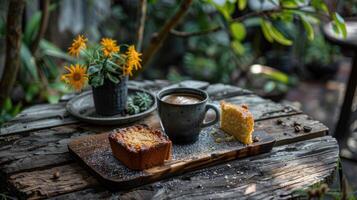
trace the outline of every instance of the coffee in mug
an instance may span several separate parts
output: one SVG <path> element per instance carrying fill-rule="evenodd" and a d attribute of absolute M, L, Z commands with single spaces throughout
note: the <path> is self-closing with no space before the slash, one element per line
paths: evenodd
<path fill-rule="evenodd" d="M 173 93 L 175 94 L 170 94 L 163 97 L 162 100 L 168 103 L 173 104 L 178 104 L 176 105 L 183 104 L 194 104 L 198 103 L 202 101 L 202 99 L 200 96 L 191 94 L 179 93 Z"/>
<path fill-rule="evenodd" d="M 215 105 L 208 103 L 208 96 L 207 92 L 198 89 L 190 88 L 171 88 L 160 91 L 157 95 L 158 111 L 161 121 L 163 127 L 165 132 L 174 144 L 175 143 L 186 144 L 195 142 L 199 138 L 199 134 L 202 128 L 215 124 L 219 119 L 219 109 Z M 216 112 L 216 116 L 214 120 L 207 122 L 204 121 L 206 114 L 209 109 L 211 109 Z"/>

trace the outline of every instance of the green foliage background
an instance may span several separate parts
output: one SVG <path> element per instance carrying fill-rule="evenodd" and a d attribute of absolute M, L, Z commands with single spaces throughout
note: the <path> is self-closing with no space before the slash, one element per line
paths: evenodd
<path fill-rule="evenodd" d="M 256 2 L 267 2 L 274 6 L 269 10 L 253 10 L 248 6 L 249 0 L 194 0 L 187 14 L 175 30 L 189 33 L 219 29 L 210 33 L 191 37 L 178 37 L 173 34 L 170 35 L 150 66 L 139 77 L 144 79 L 168 79 L 174 82 L 186 79 L 197 79 L 212 82 L 218 82 L 238 84 L 245 79 L 250 65 L 257 63 L 266 64 L 268 59 L 266 55 L 270 52 L 278 52 L 292 59 L 297 56 L 305 56 L 307 62 L 325 57 L 330 61 L 331 55 L 339 51 L 317 51 L 316 49 L 329 46 L 322 38 L 319 29 L 321 16 L 333 21 L 333 31 L 343 36 L 347 35 L 343 18 L 337 13 L 328 9 L 323 0 L 269 0 Z M 23 99 L 9 100 L 7 107 L 2 109 L 2 121 L 6 121 L 18 112 L 22 106 L 40 102 L 58 103 L 63 94 L 71 92 L 59 79 L 64 64 L 74 63 L 73 59 L 65 53 L 67 47 L 65 45 L 75 36 L 67 33 L 56 33 L 64 42 L 55 44 L 45 38 L 41 40 L 38 51 L 35 56 L 28 50 L 39 28 L 42 13 L 37 11 L 27 18 L 23 32 L 23 43 L 21 47 L 21 57 L 22 65 L 18 80 L 18 86 L 24 93 Z M 116 2 L 111 5 L 107 16 L 98 26 L 88 27 L 83 30 L 84 34 L 95 33 L 90 35 L 92 39 L 97 40 L 102 37 L 110 37 L 116 39 L 119 44 L 126 43 L 135 43 L 135 33 L 137 26 L 137 19 L 138 2 L 132 1 L 128 2 Z M 145 24 L 144 47 L 150 42 L 153 33 L 157 32 L 168 18 L 175 12 L 181 1 L 177 0 L 166 1 L 148 0 L 147 19 Z M 270 81 L 260 87 L 268 91 L 281 88 L 285 91 L 291 82 L 290 78 L 291 74 L 284 74 L 285 78 L 277 80 L 274 76 L 267 77 Z M 57 16 L 61 1 L 56 0 L 51 1 L 50 12 Z M 0 39 L 4 39 L 5 33 L 5 21 L 2 17 L 0 21 Z M 296 55 L 296 48 L 300 48 L 300 51 L 313 52 L 306 55 Z M 295 41 L 300 41 L 302 37 L 306 39 L 303 46 L 296 45 Z M 85 0 L 89 7 L 94 4 L 93 0 Z M 51 21 L 61 23 L 58 19 L 51 19 Z M 35 1 L 28 0 L 29 5 Z M 49 25 L 58 26 L 55 22 Z"/>

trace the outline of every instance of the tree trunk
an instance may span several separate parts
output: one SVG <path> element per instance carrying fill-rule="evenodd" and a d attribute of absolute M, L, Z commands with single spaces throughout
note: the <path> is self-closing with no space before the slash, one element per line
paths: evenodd
<path fill-rule="evenodd" d="M 136 38 L 137 40 L 137 45 L 136 47 L 139 52 L 141 52 L 142 48 L 142 45 L 144 33 L 145 22 L 146 18 L 147 6 L 147 0 L 140 0 L 140 8 L 138 12 L 138 16 L 139 20 L 138 25 Z"/>
<path fill-rule="evenodd" d="M 7 17 L 6 34 L 6 48 L 5 67 L 4 71 L 3 76 L 0 82 L 0 106 L 3 105 L 4 100 L 8 97 L 15 83 L 18 71 L 20 67 L 20 53 L 22 30 L 22 16 L 25 5 L 25 0 L 11 0 L 9 6 Z"/>

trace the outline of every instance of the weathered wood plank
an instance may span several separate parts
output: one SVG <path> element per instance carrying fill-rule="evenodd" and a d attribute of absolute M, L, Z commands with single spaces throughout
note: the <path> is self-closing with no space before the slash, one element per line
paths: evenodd
<path fill-rule="evenodd" d="M 159 199 L 230 199 L 234 198 L 245 199 L 281 199 L 293 197 L 293 191 L 299 189 L 303 189 L 314 184 L 328 179 L 333 173 L 337 165 L 339 151 L 337 141 L 330 136 L 326 136 L 281 146 L 275 148 L 269 153 L 247 158 L 242 160 L 237 160 L 224 164 L 193 172 L 134 189 L 135 190 L 110 193 L 101 189 L 85 189 L 81 191 L 55 197 L 55 199 L 76 199 L 80 198 L 93 199 Z M 72 176 L 78 177 L 78 173 L 73 173 Z M 32 189 L 32 193 L 36 193 L 36 189 Z M 23 190 L 27 189 L 27 187 L 20 189 Z M 63 194 L 68 191 L 62 191 Z M 58 190 L 56 194 L 60 193 Z"/>
<path fill-rule="evenodd" d="M 21 173 L 10 176 L 8 181 L 11 183 L 12 188 L 16 188 L 16 193 L 21 197 L 29 199 L 35 199 L 48 197 L 58 195 L 58 194 L 76 191 L 84 188 L 93 186 L 98 184 L 95 178 L 90 175 L 86 170 L 83 170 L 79 165 L 75 164 L 71 164 L 38 171 Z"/>
<path fill-rule="evenodd" d="M 233 198 L 246 198 L 255 197 L 252 195 L 261 195 L 259 199 L 265 199 L 273 197 L 279 198 L 280 193 L 288 194 L 293 189 L 302 188 L 317 182 L 321 181 L 332 173 L 336 166 L 338 158 L 338 146 L 335 140 L 330 137 L 324 137 L 279 147 L 275 149 L 268 155 L 262 155 L 238 161 L 232 162 L 227 165 L 219 166 L 197 172 L 180 177 L 182 179 L 173 179 L 160 183 L 162 189 L 155 194 L 155 198 L 162 199 L 186 199 Z M 283 163 L 289 163 L 293 161 L 297 164 L 288 166 L 282 168 L 278 168 Z M 286 171 L 285 176 L 280 175 Z M 267 161 L 269 161 L 270 165 L 266 165 Z M 126 193 L 126 197 L 131 197 Z M 213 180 L 215 184 L 212 184 Z"/>
<path fill-rule="evenodd" d="M 206 90 L 212 100 L 220 100 L 236 96 L 240 96 L 252 94 L 254 92 L 244 89 L 234 86 L 217 83 L 219 84 L 213 84 L 209 86 Z"/>
<path fill-rule="evenodd" d="M 206 89 L 209 85 L 209 83 L 208 82 L 193 80 L 184 80 L 186 81 L 178 82 L 180 83 L 170 85 L 163 88 L 161 89 L 165 89 L 179 87 L 184 87 L 200 89 Z"/>
<path fill-rule="evenodd" d="M 133 80 L 129 81 L 128 85 L 131 86 L 140 88 L 152 91 L 153 92 L 157 91 L 172 84 L 172 83 L 168 82 L 170 81 L 164 80 L 144 80 L 138 81 Z"/>
<path fill-rule="evenodd" d="M 53 200 L 68 199 L 82 199 L 87 200 L 110 199 L 115 200 L 113 199 L 118 199 L 118 197 L 116 194 L 109 191 L 104 188 L 98 187 L 94 188 L 91 188 L 82 190 L 75 192 L 69 193 L 64 195 L 56 196 L 50 198 L 48 198 Z M 152 198 L 152 194 L 147 195 L 147 198 L 146 198 L 141 194 L 139 195 L 142 195 L 137 198 L 132 198 L 135 199 L 150 199 L 151 196 Z"/>
<path fill-rule="evenodd" d="M 3 176 L 7 176 L 10 174 L 26 170 L 33 170 L 37 168 L 42 168 L 68 162 L 73 160 L 71 156 L 69 155 L 67 147 L 68 142 L 73 138 L 83 135 L 94 134 L 92 132 L 80 130 L 75 126 L 63 126 L 29 133 L 26 137 L 21 137 L 7 143 L 0 147 L 0 171 Z"/>
<path fill-rule="evenodd" d="M 268 119 L 260 121 L 255 122 L 255 130 L 263 130 L 275 137 L 276 141 L 275 146 L 286 144 L 308 139 L 324 136 L 328 134 L 329 129 L 325 125 L 318 121 L 314 120 L 308 116 L 304 114 L 299 114 L 297 115 Z M 311 132 L 307 132 L 303 130 L 296 132 L 294 127 L 294 123 L 300 123 L 301 127 L 306 126 L 311 128 Z"/>
<path fill-rule="evenodd" d="M 56 104 L 47 104 L 37 105 L 26 109 L 9 122 L 3 125 L 0 129 L 0 135 L 5 135 L 34 130 L 69 124 L 78 123 L 78 121 L 69 115 L 65 108 L 65 103 L 60 103 Z"/>

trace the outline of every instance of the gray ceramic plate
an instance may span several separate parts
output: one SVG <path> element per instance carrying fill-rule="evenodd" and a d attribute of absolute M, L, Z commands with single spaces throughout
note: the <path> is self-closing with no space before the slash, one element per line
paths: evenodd
<path fill-rule="evenodd" d="M 90 123 L 102 125 L 117 125 L 129 123 L 136 121 L 147 116 L 156 109 L 156 99 L 154 95 L 149 92 L 145 90 L 129 87 L 128 90 L 128 95 L 134 94 L 137 92 L 142 92 L 146 93 L 152 97 L 153 103 L 151 107 L 147 110 L 143 112 L 134 115 L 120 116 L 122 115 L 106 116 L 101 116 L 96 114 L 92 95 L 92 91 L 87 91 L 73 98 L 67 103 L 66 107 L 67 111 L 79 120 Z"/>

